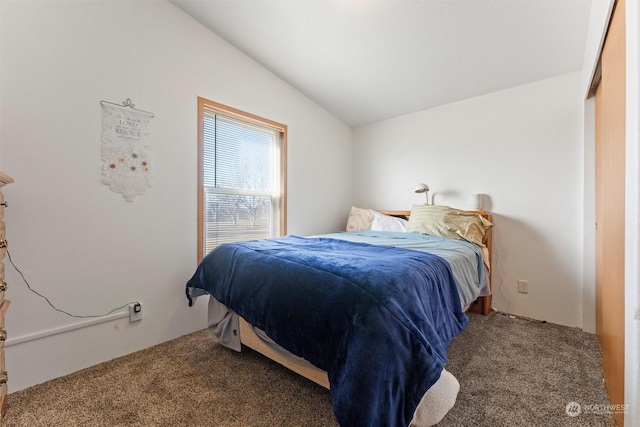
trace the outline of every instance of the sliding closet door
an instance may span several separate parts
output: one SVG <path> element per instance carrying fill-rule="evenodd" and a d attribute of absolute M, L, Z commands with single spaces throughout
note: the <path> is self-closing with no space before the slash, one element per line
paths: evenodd
<path fill-rule="evenodd" d="M 623 0 L 619 0 L 616 5 L 601 56 L 602 78 L 596 93 L 596 308 L 596 331 L 602 349 L 603 367 L 606 388 L 612 404 L 624 404 L 624 290 L 625 196 L 625 31 L 625 5 Z M 615 417 L 618 425 L 623 426 L 623 415 L 618 413 Z"/>

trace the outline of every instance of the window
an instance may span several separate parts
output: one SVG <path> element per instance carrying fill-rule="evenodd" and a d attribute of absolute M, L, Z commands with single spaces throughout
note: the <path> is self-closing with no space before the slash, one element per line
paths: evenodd
<path fill-rule="evenodd" d="M 199 260 L 219 244 L 280 236 L 286 234 L 286 126 L 203 98 L 198 98 L 199 143 L 198 252 Z"/>

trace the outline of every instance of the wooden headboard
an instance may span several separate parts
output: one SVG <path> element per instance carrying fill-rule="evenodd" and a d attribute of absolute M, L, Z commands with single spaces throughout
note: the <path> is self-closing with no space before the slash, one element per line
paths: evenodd
<path fill-rule="evenodd" d="M 468 311 L 485 315 L 489 315 L 491 311 L 491 295 L 480 297 L 472 303 Z M 491 273 L 493 269 L 492 262 L 492 236 L 493 226 L 487 230 L 485 241 L 485 244 L 488 250 L 488 257 L 491 268 L 489 270 L 489 283 L 490 289 L 492 288 L 491 283 Z M 411 211 L 401 210 L 381 210 L 380 213 L 391 216 L 409 218 Z M 493 223 L 492 216 L 489 212 L 481 210 L 470 210 L 466 212 L 476 213 Z"/>

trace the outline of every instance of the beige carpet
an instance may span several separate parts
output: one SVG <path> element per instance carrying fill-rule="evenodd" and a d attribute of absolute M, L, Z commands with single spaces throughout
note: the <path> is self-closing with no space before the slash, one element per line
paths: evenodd
<path fill-rule="evenodd" d="M 283 426 L 336 426 L 328 391 L 294 374 L 250 350 L 237 353 L 219 346 L 207 331 L 200 331 L 152 348 L 113 360 L 9 395 L 7 416 L 3 420 L 2 426 L 226 426 L 232 427 Z M 611 426 L 611 416 L 584 412 L 576 417 L 569 417 L 564 410 L 568 402 L 574 401 L 584 405 L 601 405 L 609 403 L 602 386 L 599 347 L 595 337 L 577 329 L 495 315 L 487 317 L 472 314 L 469 327 L 451 344 L 447 368 L 460 380 L 461 388 L 457 403 L 440 426 Z"/>

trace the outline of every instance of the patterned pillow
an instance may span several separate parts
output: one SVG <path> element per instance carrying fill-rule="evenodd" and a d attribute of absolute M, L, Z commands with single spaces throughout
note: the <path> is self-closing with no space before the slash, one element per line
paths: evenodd
<path fill-rule="evenodd" d="M 352 206 L 348 219 L 346 227 L 346 231 L 350 232 L 357 231 L 370 230 L 376 211 L 369 209 L 359 208 Z"/>

